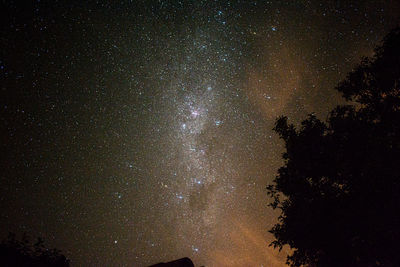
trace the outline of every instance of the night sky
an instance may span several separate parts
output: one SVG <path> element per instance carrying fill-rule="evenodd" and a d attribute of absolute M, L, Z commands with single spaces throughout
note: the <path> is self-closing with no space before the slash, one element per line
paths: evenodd
<path fill-rule="evenodd" d="M 333 87 L 365 56 L 370 56 L 383 37 L 400 22 L 400 3 L 396 1 L 169 1 L 93 1 L 84 4 L 79 1 L 37 1 L 23 5 L 8 1 L 1 2 L 0 115 L 1 156 L 0 163 L 0 237 L 4 239 L 9 231 L 43 237 L 47 246 L 59 248 L 71 261 L 72 266 L 143 266 L 188 256 L 199 266 L 283 266 L 286 255 L 267 247 L 273 237 L 266 231 L 276 222 L 277 214 L 267 207 L 266 185 L 273 179 L 282 161 L 283 143 L 272 130 L 276 116 L 285 115 L 296 124 L 312 112 L 324 120 L 329 110 L 343 101 Z"/>

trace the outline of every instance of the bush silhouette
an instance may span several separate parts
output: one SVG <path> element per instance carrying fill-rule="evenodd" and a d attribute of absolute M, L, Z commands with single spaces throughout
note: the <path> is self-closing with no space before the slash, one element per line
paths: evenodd
<path fill-rule="evenodd" d="M 18 240 L 15 238 L 15 234 L 10 233 L 7 239 L 1 242 L 0 247 L 0 265 L 9 267 L 14 266 L 23 267 L 27 266 L 32 267 L 65 267 L 69 266 L 69 260 L 56 249 L 49 249 L 45 248 L 43 240 L 39 238 L 35 244 L 31 244 L 28 238 L 25 234 L 22 236 L 22 240 Z"/>

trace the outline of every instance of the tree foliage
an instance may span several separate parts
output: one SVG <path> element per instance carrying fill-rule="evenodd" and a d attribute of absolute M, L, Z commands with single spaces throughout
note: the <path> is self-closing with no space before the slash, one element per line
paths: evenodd
<path fill-rule="evenodd" d="M 335 107 L 325 123 L 312 115 L 302 122 L 300 130 L 288 123 L 286 117 L 280 117 L 276 122 L 274 129 L 285 142 L 286 150 L 283 156 L 285 163 L 278 171 L 277 177 L 267 188 L 269 194 L 272 198 L 271 207 L 282 211 L 278 222 L 270 231 L 276 239 L 270 244 L 279 249 L 288 244 L 293 250 L 293 254 L 287 257 L 287 263 L 292 266 L 400 266 L 400 100 L 400 28 L 396 28 L 389 33 L 381 46 L 375 49 L 375 56 L 371 58 L 364 58 L 359 66 L 346 77 L 336 88 L 351 104 Z"/>
<path fill-rule="evenodd" d="M 69 267 L 69 261 L 59 250 L 55 249 L 47 249 L 44 245 L 44 241 L 38 237 L 36 244 L 31 244 L 28 237 L 24 234 L 21 240 L 17 240 L 14 234 L 10 233 L 7 239 L 2 241 L 0 244 L 0 266 L 15 266 L 22 267 L 26 266 L 33 267 Z"/>

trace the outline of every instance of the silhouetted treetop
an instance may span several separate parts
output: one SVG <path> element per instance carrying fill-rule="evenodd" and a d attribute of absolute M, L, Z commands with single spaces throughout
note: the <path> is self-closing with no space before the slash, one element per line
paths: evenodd
<path fill-rule="evenodd" d="M 396 27 L 384 40 L 383 45 L 375 49 L 375 57 L 365 58 L 362 62 L 337 88 L 347 100 L 358 102 L 354 105 L 337 106 L 330 114 L 326 122 L 321 121 L 312 114 L 302 122 L 299 129 L 288 123 L 287 118 L 282 117 L 277 120 L 274 129 L 284 141 L 286 150 L 282 156 L 285 161 L 273 183 L 267 187 L 268 194 L 272 199 L 270 206 L 281 211 L 278 223 L 269 231 L 276 237 L 272 244 L 276 249 L 288 244 L 294 251 L 287 259 L 287 263 L 292 266 L 400 266 L 400 185 L 400 29 Z"/>
<path fill-rule="evenodd" d="M 354 71 L 350 72 L 345 80 L 340 83 L 336 88 L 347 100 L 357 102 L 370 109 L 373 109 L 378 112 L 384 112 L 388 110 L 394 110 L 399 108 L 400 90 L 399 78 L 400 76 L 400 68 L 399 64 L 400 60 L 400 42 L 399 37 L 400 28 L 398 27 L 391 31 L 385 38 L 383 44 L 375 49 L 375 54 L 373 58 L 364 58 L 361 63 Z"/>
<path fill-rule="evenodd" d="M 44 242 L 42 239 L 38 238 L 36 243 L 31 244 L 26 234 L 23 235 L 21 240 L 17 240 L 14 234 L 10 233 L 7 239 L 3 240 L 0 245 L 0 266 L 14 266 L 23 267 L 27 266 L 32 267 L 65 267 L 69 266 L 69 261 L 59 250 L 55 249 L 48 249 L 44 246 Z"/>

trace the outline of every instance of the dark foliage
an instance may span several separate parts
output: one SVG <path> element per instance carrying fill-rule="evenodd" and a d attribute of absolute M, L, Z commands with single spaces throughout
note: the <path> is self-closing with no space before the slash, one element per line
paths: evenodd
<path fill-rule="evenodd" d="M 16 239 L 14 234 L 10 234 L 8 238 L 0 243 L 0 266 L 5 266 L 9 267 L 13 266 L 23 267 L 27 266 L 32 267 L 65 267 L 69 266 L 69 261 L 64 255 L 60 254 L 60 250 L 52 249 L 50 250 L 44 247 L 43 241 L 39 237 L 36 243 L 32 245 L 26 235 L 23 236 L 21 241 L 17 240 Z"/>
<path fill-rule="evenodd" d="M 299 130 L 288 123 L 285 117 L 278 118 L 274 129 L 286 143 L 286 152 L 282 155 L 285 161 L 273 183 L 266 188 L 273 200 L 270 204 L 272 208 L 281 210 L 279 221 L 270 231 L 276 239 L 271 245 L 279 249 L 288 244 L 293 250 L 293 254 L 287 258 L 287 263 L 292 266 L 400 266 L 400 99 L 400 28 L 395 28 L 384 40 L 383 45 L 377 48 L 373 58 L 365 58 L 362 62 L 337 88 L 348 101 L 352 101 L 355 105 L 339 106 L 330 113 L 327 122 L 323 122 L 312 115 L 303 121 Z"/>

